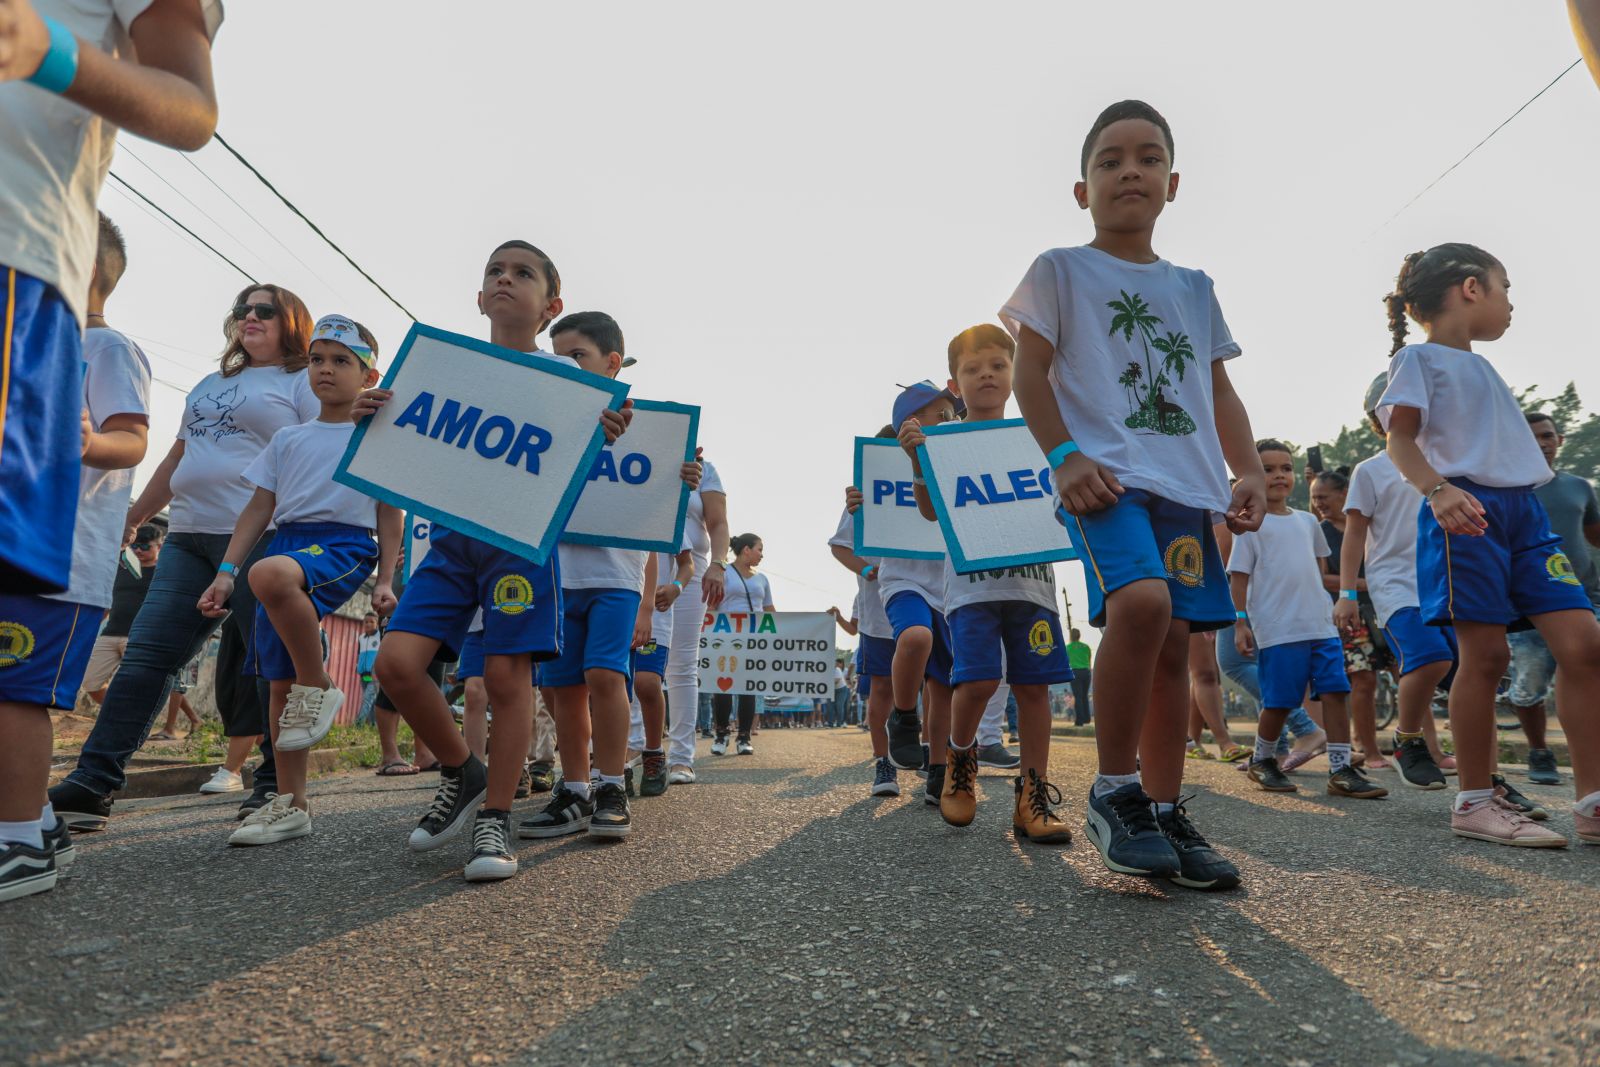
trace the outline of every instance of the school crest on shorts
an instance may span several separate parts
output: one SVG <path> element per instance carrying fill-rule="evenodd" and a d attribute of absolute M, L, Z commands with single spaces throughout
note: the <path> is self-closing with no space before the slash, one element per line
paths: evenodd
<path fill-rule="evenodd" d="M 1204 553 L 1199 539 L 1192 535 L 1183 535 L 1171 541 L 1164 552 L 1164 566 L 1168 577 L 1189 588 L 1199 587 L 1204 581 Z"/>
<path fill-rule="evenodd" d="M 1047 657 L 1055 651 L 1056 643 L 1053 631 L 1047 620 L 1040 619 L 1034 623 L 1030 629 L 1028 637 L 1029 647 L 1032 653 L 1041 657 Z"/>
<path fill-rule="evenodd" d="M 650 641 L 638 649 L 640 655 L 648 656 L 655 654 L 658 649 L 658 643 L 654 640 Z"/>
<path fill-rule="evenodd" d="M 35 646 L 35 636 L 29 628 L 19 623 L 11 621 L 0 621 L 0 668 L 12 667 L 28 658 Z"/>
<path fill-rule="evenodd" d="M 1545 567 L 1549 580 L 1577 586 L 1581 584 L 1574 571 L 1573 566 L 1568 556 L 1563 552 L 1558 551 L 1546 558 Z"/>
<path fill-rule="evenodd" d="M 1150 313 L 1150 307 L 1138 293 L 1130 294 L 1122 290 L 1119 299 L 1108 301 L 1106 306 L 1114 312 L 1108 335 L 1122 335 L 1131 355 L 1143 357 L 1129 361 L 1117 381 L 1126 391 L 1130 413 L 1123 422 L 1128 428 L 1170 436 L 1186 436 L 1196 432 L 1196 423 L 1187 411 L 1168 396 L 1168 391 L 1176 392 L 1197 357 L 1187 334 L 1156 329 L 1164 320 Z M 1132 345 L 1137 336 L 1139 346 L 1136 350 Z"/>
<path fill-rule="evenodd" d="M 530 582 L 522 575 L 512 574 L 501 577 L 494 586 L 492 601 L 493 609 L 507 615 L 519 615 L 533 606 L 533 590 Z"/>

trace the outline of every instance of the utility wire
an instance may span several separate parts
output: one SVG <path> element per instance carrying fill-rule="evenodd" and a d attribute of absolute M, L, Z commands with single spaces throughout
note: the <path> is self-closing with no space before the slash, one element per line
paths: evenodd
<path fill-rule="evenodd" d="M 146 204 L 153 208 L 163 216 L 169 220 L 254 284 L 258 280 L 241 267 L 149 198 L 112 170 L 108 175 Z"/>
<path fill-rule="evenodd" d="M 227 237 L 240 246 L 248 248 L 244 241 L 228 229 L 185 193 L 133 151 L 126 143 L 117 145 L 119 151 L 125 153 L 159 181 L 193 208 Z"/>
<path fill-rule="evenodd" d="M 260 171 L 222 137 L 220 133 L 216 133 L 213 138 L 248 170 L 292 212 L 306 223 L 312 230 L 393 304 L 413 321 L 417 321 L 416 317 L 366 271 L 347 253 L 329 237 L 297 207 L 282 194 Z"/>

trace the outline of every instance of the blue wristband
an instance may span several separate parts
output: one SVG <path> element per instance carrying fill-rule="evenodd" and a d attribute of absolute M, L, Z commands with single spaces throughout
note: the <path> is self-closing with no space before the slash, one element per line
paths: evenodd
<path fill-rule="evenodd" d="M 1068 456 L 1080 451 L 1079 447 L 1074 440 L 1069 440 L 1053 448 L 1047 456 L 1047 462 L 1051 470 L 1057 469 Z"/>
<path fill-rule="evenodd" d="M 1353 590 L 1341 589 L 1339 593 L 1340 599 L 1352 601 L 1359 601 L 1359 591 Z"/>
<path fill-rule="evenodd" d="M 239 569 L 238 565 L 226 561 L 219 564 L 218 569 L 219 573 L 228 575 L 231 577 L 237 576 Z"/>
<path fill-rule="evenodd" d="M 1236 611 L 1236 620 L 1241 621 L 1248 621 L 1248 614 L 1244 611 Z"/>
<path fill-rule="evenodd" d="M 875 570 L 875 565 L 869 563 L 860 573 L 860 577 L 865 578 L 869 578 Z"/>
<path fill-rule="evenodd" d="M 671 584 L 677 587 L 681 592 L 684 588 L 684 584 L 680 581 L 676 579 L 673 579 Z"/>
<path fill-rule="evenodd" d="M 76 37 L 58 20 L 44 16 L 42 20 L 49 34 L 50 46 L 38 68 L 27 80 L 33 84 L 57 94 L 64 93 L 74 82 L 78 68 L 79 48 Z"/>

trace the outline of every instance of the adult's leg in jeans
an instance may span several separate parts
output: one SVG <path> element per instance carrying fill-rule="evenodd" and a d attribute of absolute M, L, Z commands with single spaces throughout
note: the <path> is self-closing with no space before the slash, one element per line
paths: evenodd
<path fill-rule="evenodd" d="M 1547 725 L 1546 701 L 1556 665 L 1548 646 L 1536 630 L 1507 634 L 1511 655 L 1511 682 L 1507 698 L 1517 715 L 1530 748 L 1542 749 L 1547 747 L 1546 729 Z"/>
<path fill-rule="evenodd" d="M 1074 702 L 1074 725 L 1082 726 L 1090 722 L 1092 718 L 1091 711 L 1090 697 L 1092 669 L 1075 670 L 1070 684 Z"/>
<path fill-rule="evenodd" d="M 270 706 L 270 687 L 265 678 L 245 676 L 234 692 L 231 721 L 236 724 L 241 736 L 252 735 L 257 736 L 262 759 L 254 774 L 253 792 L 276 792 L 277 779 L 275 755 L 272 747 L 268 714 Z M 251 554 L 229 600 L 230 620 L 236 627 L 244 648 L 249 648 L 253 641 L 257 601 L 247 579 L 248 567 L 263 555 L 272 535 L 266 535 Z M 230 539 L 230 535 L 203 535 L 216 564 L 220 564 Z"/>
<path fill-rule="evenodd" d="M 697 730 L 703 732 L 711 732 L 713 723 L 713 703 L 712 694 L 700 693 L 697 698 L 697 717 L 696 722 Z"/>
<path fill-rule="evenodd" d="M 672 713 L 669 730 L 668 761 L 670 766 L 693 766 L 694 760 L 696 715 L 699 693 L 698 671 L 699 643 L 704 617 L 704 603 L 700 595 L 698 574 L 684 595 L 680 596 L 673 606 L 673 628 L 665 681 L 670 709 L 682 709 L 682 714 Z"/>

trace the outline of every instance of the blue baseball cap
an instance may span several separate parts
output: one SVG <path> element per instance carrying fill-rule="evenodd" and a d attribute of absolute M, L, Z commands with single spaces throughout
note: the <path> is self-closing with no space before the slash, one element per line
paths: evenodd
<path fill-rule="evenodd" d="M 941 397 L 951 401 L 958 415 L 965 406 L 948 390 L 926 379 L 908 386 L 902 387 L 902 391 L 895 401 L 892 410 L 892 426 L 898 432 L 902 423 L 916 412 Z"/>

